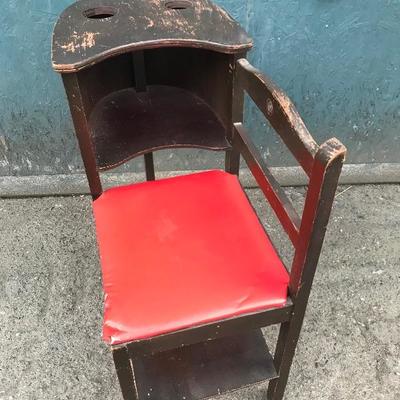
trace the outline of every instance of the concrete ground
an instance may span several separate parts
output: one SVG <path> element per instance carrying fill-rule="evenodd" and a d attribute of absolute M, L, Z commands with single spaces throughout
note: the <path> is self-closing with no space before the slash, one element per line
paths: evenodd
<path fill-rule="evenodd" d="M 102 299 L 100 275 L 89 198 L 85 196 L 0 200 L 0 400 L 67 399 L 121 399 L 109 351 L 101 340 Z M 334 210 L 315 281 L 301 337 L 287 390 L 286 400 L 400 400 L 400 186 L 396 185 L 341 187 L 336 198 Z M 259 190 L 249 190 L 249 196 L 286 259 L 290 256 L 285 239 L 267 210 Z M 220 397 L 224 400 L 262 399 L 265 394 L 264 385 Z M 288 189 L 290 196 L 299 207 L 302 201 L 304 189 Z M 275 337 L 276 330 L 267 328 L 266 335 L 269 341 Z"/>

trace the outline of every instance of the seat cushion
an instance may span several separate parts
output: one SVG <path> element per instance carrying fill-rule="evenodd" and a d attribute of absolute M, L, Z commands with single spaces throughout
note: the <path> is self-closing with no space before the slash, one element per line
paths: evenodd
<path fill-rule="evenodd" d="M 236 176 L 222 171 L 208 171 L 199 173 L 115 188 L 105 191 L 93 204 L 105 295 L 103 338 L 108 344 L 119 344 L 152 337 L 190 327 L 271 308 L 283 306 L 287 300 L 288 274 L 250 204 Z"/>

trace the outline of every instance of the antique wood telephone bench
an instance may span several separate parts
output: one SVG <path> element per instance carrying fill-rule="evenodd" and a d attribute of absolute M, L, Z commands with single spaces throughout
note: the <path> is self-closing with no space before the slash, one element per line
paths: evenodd
<path fill-rule="evenodd" d="M 314 141 L 288 97 L 265 76 L 251 66 L 245 57 L 253 43 L 243 29 L 223 10 L 208 0 L 81 0 L 68 7 L 58 20 L 53 37 L 52 60 L 54 69 L 62 75 L 92 196 L 105 295 L 103 338 L 110 345 L 124 399 L 190 400 L 210 397 L 245 386 L 269 380 L 267 399 L 282 400 L 299 335 L 346 149 L 336 138 L 319 145 Z M 250 96 L 310 178 L 303 212 L 301 218 L 266 166 L 243 126 L 243 108 L 244 92 Z M 242 155 L 295 248 L 295 253 L 290 272 L 284 266 L 251 206 L 238 180 L 239 161 Z M 155 181 L 153 154 L 156 150 L 183 147 L 225 151 L 225 171 L 209 171 Z M 147 182 L 102 190 L 100 172 L 113 168 L 134 157 L 144 155 Z M 259 328 L 280 323 L 280 331 L 274 357 L 270 353 Z"/>

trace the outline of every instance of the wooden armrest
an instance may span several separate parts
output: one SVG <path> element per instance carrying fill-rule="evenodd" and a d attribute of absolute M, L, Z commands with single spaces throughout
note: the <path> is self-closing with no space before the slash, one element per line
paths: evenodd
<path fill-rule="evenodd" d="M 233 150 L 242 155 L 294 246 L 295 250 L 290 276 L 289 291 L 294 299 L 302 292 L 306 304 L 316 268 L 330 214 L 339 177 L 346 153 L 346 149 L 340 141 L 334 138 L 328 140 L 320 146 L 313 139 L 295 108 L 293 104 L 283 91 L 259 71 L 252 67 L 246 59 L 239 59 L 236 65 L 237 82 L 239 89 L 246 91 L 265 116 L 310 178 L 301 220 L 282 189 L 269 171 L 257 149 L 252 142 L 242 124 L 238 122 L 234 124 L 233 145 Z"/>
<path fill-rule="evenodd" d="M 303 168 L 308 176 L 311 175 L 314 159 L 318 150 L 318 146 L 306 127 L 295 107 L 287 95 L 268 78 L 258 70 L 253 67 L 246 59 L 239 59 L 236 64 L 236 76 L 239 87 L 245 90 L 268 120 L 296 159 Z"/>
<path fill-rule="evenodd" d="M 281 187 L 271 173 L 261 156 L 259 152 L 247 133 L 244 127 L 241 123 L 234 123 L 233 147 L 242 155 L 258 184 L 292 242 L 295 246 L 297 244 L 301 221 L 299 216 L 295 210 L 292 204 Z"/>

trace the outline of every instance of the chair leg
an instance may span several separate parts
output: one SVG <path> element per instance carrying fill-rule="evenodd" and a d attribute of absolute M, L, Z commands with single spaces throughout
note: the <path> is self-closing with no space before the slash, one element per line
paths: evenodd
<path fill-rule="evenodd" d="M 302 318 L 299 322 L 295 316 L 290 321 L 281 324 L 280 330 L 274 357 L 274 363 L 279 376 L 277 379 L 271 381 L 268 388 L 267 397 L 268 400 L 282 400 L 283 398 L 289 375 L 296 348 L 302 325 Z"/>
<path fill-rule="evenodd" d="M 112 350 L 114 362 L 123 397 L 124 400 L 138 400 L 138 398 L 134 376 L 134 373 L 129 355 L 128 349 L 125 347 L 120 347 L 118 348 L 113 348 Z"/>
<path fill-rule="evenodd" d="M 153 157 L 153 153 L 146 153 L 144 156 L 145 165 L 146 179 L 148 181 L 153 181 L 155 180 L 154 161 Z"/>
<path fill-rule="evenodd" d="M 239 175 L 240 161 L 240 155 L 236 149 L 232 149 L 225 152 L 225 168 L 226 172 L 233 174 Z"/>

